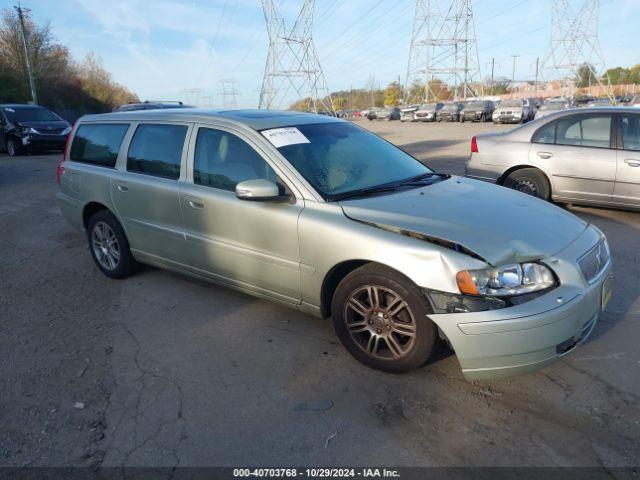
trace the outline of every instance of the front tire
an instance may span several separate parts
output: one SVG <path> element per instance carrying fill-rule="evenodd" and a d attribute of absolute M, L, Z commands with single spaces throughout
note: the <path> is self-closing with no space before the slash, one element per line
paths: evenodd
<path fill-rule="evenodd" d="M 122 279 L 129 277 L 138 270 L 139 265 L 131 253 L 129 243 L 122 227 L 114 215 L 109 210 L 101 210 L 92 215 L 89 221 L 87 230 L 90 253 L 95 263 L 102 273 L 111 278 Z"/>
<path fill-rule="evenodd" d="M 545 175 L 540 170 L 533 168 L 524 168 L 511 173 L 505 180 L 503 185 L 507 187 L 536 197 L 545 200 L 550 200 L 551 189 L 548 181 Z"/>
<path fill-rule="evenodd" d="M 7 154 L 11 157 L 21 156 L 23 154 L 23 150 L 22 146 L 18 140 L 14 138 L 8 138 L 6 144 L 6 148 Z"/>
<path fill-rule="evenodd" d="M 350 273 L 340 283 L 332 301 L 332 320 L 339 340 L 352 356 L 365 365 L 378 370 L 394 373 L 404 373 L 417 369 L 425 363 L 434 351 L 437 339 L 437 326 L 426 316 L 432 313 L 429 304 L 420 289 L 411 281 L 399 273 L 382 265 L 367 264 Z"/>

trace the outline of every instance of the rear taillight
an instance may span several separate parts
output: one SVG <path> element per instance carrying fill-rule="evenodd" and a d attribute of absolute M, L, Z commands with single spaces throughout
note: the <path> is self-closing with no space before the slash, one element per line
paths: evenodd
<path fill-rule="evenodd" d="M 477 142 L 476 136 L 473 136 L 471 140 L 471 152 L 473 153 L 477 153 L 479 152 Z"/>
<path fill-rule="evenodd" d="M 71 131 L 68 135 L 66 140 L 62 158 L 60 160 L 57 166 L 56 177 L 57 183 L 60 184 L 62 175 L 64 171 L 63 164 L 67 156 L 68 151 L 70 144 L 72 135 L 74 131 L 75 126 L 75 122 L 71 129 Z"/>

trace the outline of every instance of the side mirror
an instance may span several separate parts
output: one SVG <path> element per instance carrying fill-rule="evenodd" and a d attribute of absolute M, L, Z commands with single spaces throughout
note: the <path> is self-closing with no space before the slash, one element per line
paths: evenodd
<path fill-rule="evenodd" d="M 291 197 L 288 195 L 281 195 L 278 186 L 273 182 L 262 179 L 257 179 L 253 180 L 248 180 L 241 182 L 236 185 L 235 191 L 237 198 L 242 200 L 262 202 L 282 202 L 286 201 Z"/>

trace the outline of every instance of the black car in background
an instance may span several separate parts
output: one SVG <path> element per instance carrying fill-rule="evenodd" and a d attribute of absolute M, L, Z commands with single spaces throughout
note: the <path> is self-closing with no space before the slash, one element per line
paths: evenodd
<path fill-rule="evenodd" d="M 149 110 L 157 109 L 180 108 L 193 108 L 192 106 L 183 104 L 183 102 L 179 101 L 146 101 L 142 102 L 134 102 L 119 106 L 113 109 L 114 112 L 130 111 Z"/>
<path fill-rule="evenodd" d="M 443 107 L 438 113 L 436 118 L 438 122 L 442 121 L 455 122 L 459 121 L 460 117 L 460 113 L 464 107 L 463 103 L 459 102 L 445 103 Z"/>
<path fill-rule="evenodd" d="M 56 150 L 63 151 L 65 146 L 67 137 L 71 131 L 71 125 L 66 121 L 46 108 L 37 105 L 17 104 L 0 104 L 0 125 L 1 129 L 0 142 L 0 150 L 4 150 L 11 156 L 18 156 L 24 153 L 39 150 Z"/>
<path fill-rule="evenodd" d="M 494 103 L 488 100 L 482 101 L 470 101 L 466 103 L 460 113 L 460 122 L 471 121 L 475 121 L 484 122 L 491 121 L 494 109 Z"/>

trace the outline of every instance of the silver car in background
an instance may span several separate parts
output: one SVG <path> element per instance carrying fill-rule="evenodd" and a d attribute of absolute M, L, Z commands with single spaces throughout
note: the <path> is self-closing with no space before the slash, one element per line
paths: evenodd
<path fill-rule="evenodd" d="M 415 121 L 428 121 L 432 122 L 436 121 L 438 112 L 443 108 L 444 104 L 439 102 L 437 103 L 433 103 L 421 104 L 414 114 Z"/>
<path fill-rule="evenodd" d="M 58 171 L 58 202 L 69 223 L 86 232 L 89 250 L 98 269 L 110 278 L 127 278 L 141 262 L 203 279 L 323 317 L 331 317 L 337 336 L 348 351 L 363 364 L 396 374 L 418 368 L 434 353 L 440 337 L 453 347 L 466 378 L 496 378 L 535 370 L 563 356 L 587 338 L 611 296 L 611 264 L 606 238 L 597 228 L 547 202 L 479 181 L 436 173 L 403 151 L 359 126 L 333 117 L 290 112 L 177 109 L 89 115 L 78 120 Z M 236 338 L 238 349 L 247 348 L 241 337 Z M 216 306 L 212 305 L 213 321 L 228 321 L 215 316 Z"/>
<path fill-rule="evenodd" d="M 508 99 L 500 101 L 500 102 L 494 111 L 492 117 L 493 123 L 525 123 L 533 119 L 535 114 L 535 110 L 532 102 L 528 99 Z"/>
<path fill-rule="evenodd" d="M 640 209 L 640 112 L 636 109 L 625 107 L 605 107 L 573 109 L 555 113 L 508 132 L 480 134 L 473 138 L 470 158 L 466 166 L 466 176 L 503 185 L 543 199 L 564 202 Z"/>
<path fill-rule="evenodd" d="M 418 110 L 419 106 L 418 105 L 414 105 L 410 106 L 400 107 L 400 118 L 401 122 L 405 122 L 409 121 L 410 122 L 415 121 L 415 112 Z"/>
<path fill-rule="evenodd" d="M 542 118 L 552 113 L 561 111 L 566 110 L 570 107 L 570 102 L 565 99 L 552 99 L 544 102 L 536 112 L 535 115 L 535 119 Z"/>

